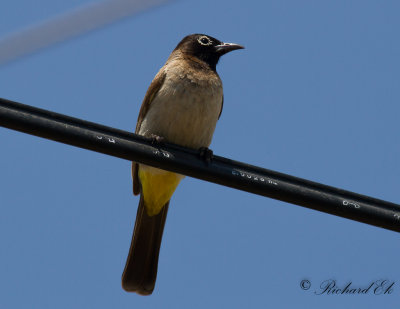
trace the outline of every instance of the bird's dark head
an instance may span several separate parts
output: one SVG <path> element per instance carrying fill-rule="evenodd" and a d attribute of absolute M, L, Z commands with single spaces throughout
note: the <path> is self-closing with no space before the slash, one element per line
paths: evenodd
<path fill-rule="evenodd" d="M 244 47 L 240 45 L 232 43 L 224 43 L 215 38 L 207 35 L 201 34 L 193 34 L 187 36 L 182 39 L 175 49 L 183 53 L 188 55 L 193 56 L 205 62 L 214 70 L 216 70 L 216 66 L 221 56 L 231 51 L 238 49 L 243 49 Z"/>

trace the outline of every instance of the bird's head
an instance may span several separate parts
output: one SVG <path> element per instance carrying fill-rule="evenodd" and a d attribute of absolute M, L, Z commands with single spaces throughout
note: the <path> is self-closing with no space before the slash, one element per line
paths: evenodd
<path fill-rule="evenodd" d="M 214 70 L 216 69 L 216 66 L 221 56 L 231 51 L 238 49 L 243 49 L 244 47 L 240 45 L 232 43 L 226 43 L 222 42 L 217 39 L 207 35 L 203 34 L 192 34 L 183 38 L 177 46 L 174 51 L 178 50 L 183 53 L 188 55 L 193 56 L 205 62 Z"/>

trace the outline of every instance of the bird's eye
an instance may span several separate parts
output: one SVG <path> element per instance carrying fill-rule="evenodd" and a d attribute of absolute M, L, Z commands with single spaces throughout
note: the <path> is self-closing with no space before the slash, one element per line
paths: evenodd
<path fill-rule="evenodd" d="M 207 46 L 212 44 L 212 41 L 206 36 L 200 36 L 202 37 L 198 38 L 198 42 L 202 45 L 203 45 Z"/>

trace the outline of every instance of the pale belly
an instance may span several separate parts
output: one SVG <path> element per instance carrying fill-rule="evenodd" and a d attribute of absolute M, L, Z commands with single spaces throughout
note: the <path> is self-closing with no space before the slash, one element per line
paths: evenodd
<path fill-rule="evenodd" d="M 211 141 L 222 106 L 223 95 L 221 82 L 219 78 L 208 80 L 198 80 L 192 75 L 180 75 L 170 71 L 163 85 L 151 103 L 150 107 L 141 124 L 138 134 L 149 137 L 156 135 L 162 137 L 165 141 L 196 149 L 209 146 Z M 139 176 L 146 208 L 149 215 L 156 215 L 170 199 L 180 181 L 185 176 L 141 164 L 139 164 Z"/>
<path fill-rule="evenodd" d="M 170 81 L 177 78 L 169 79 L 167 75 L 166 80 L 151 104 L 149 110 L 144 118 L 138 133 L 145 136 L 157 135 L 162 137 L 167 141 L 187 147 L 192 148 L 209 147 L 222 106 L 222 86 L 220 80 L 209 82 L 193 83 L 191 79 L 185 78 L 178 79 L 179 83 Z"/>

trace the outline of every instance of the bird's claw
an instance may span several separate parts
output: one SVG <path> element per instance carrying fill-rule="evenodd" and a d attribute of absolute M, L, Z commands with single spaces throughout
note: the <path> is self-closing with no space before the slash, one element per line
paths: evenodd
<path fill-rule="evenodd" d="M 153 146 L 156 143 L 162 143 L 164 141 L 164 137 L 156 135 L 157 134 L 152 134 L 150 135 L 151 143 Z"/>
<path fill-rule="evenodd" d="M 213 157 L 213 151 L 207 147 L 201 147 L 199 150 L 199 154 L 202 159 L 208 164 L 210 163 Z"/>

